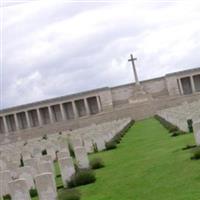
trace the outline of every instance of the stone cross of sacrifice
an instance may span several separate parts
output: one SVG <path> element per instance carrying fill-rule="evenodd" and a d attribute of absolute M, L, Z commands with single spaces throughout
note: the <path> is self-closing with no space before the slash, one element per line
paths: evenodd
<path fill-rule="evenodd" d="M 132 54 L 130 54 L 130 59 L 127 60 L 132 63 L 133 71 L 135 79 L 136 85 L 140 85 L 140 84 L 137 73 L 134 61 L 138 60 L 136 59 L 138 58 L 134 58 Z"/>

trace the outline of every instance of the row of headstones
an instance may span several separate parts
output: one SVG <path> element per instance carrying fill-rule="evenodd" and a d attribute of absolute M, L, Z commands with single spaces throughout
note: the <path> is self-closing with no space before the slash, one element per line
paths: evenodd
<path fill-rule="evenodd" d="M 8 183 L 2 182 L 0 183 L 5 185 L 8 189 L 8 193 L 11 196 L 12 200 L 29 200 L 31 199 L 30 195 L 29 190 L 26 179 L 22 178 L 11 181 L 10 174 L 9 176 L 9 171 L 1 172 L 1 173 L 4 177 L 4 180 L 7 179 Z M 54 184 L 53 175 L 50 173 L 44 173 L 39 175 L 38 175 L 34 178 L 36 187 L 38 192 L 39 198 L 41 200 L 56 200 L 57 195 L 56 188 Z"/>
<path fill-rule="evenodd" d="M 77 138 L 69 138 L 73 141 L 75 139 L 76 141 L 78 137 L 81 138 L 82 142 L 82 144 L 86 149 L 87 153 L 91 153 L 95 151 L 95 150 L 100 151 L 107 149 L 105 144 L 110 141 L 119 133 L 125 129 L 127 125 L 131 123 L 131 119 L 125 119 L 120 121 L 121 123 L 117 122 L 119 121 L 114 121 L 111 125 L 110 124 L 111 128 L 107 130 L 106 129 L 106 126 L 102 127 L 98 129 L 90 129 L 90 131 L 86 132 L 82 132 L 78 134 L 77 132 L 76 137 Z M 106 130 L 107 131 L 103 132 L 104 128 Z"/>
<path fill-rule="evenodd" d="M 182 105 L 166 109 L 163 110 L 158 112 L 157 114 L 166 120 L 170 122 L 178 127 L 182 130 L 184 131 L 188 131 L 188 120 L 192 120 L 193 131 L 194 133 L 195 141 L 197 145 L 200 145 L 200 100 L 190 103 L 184 102 Z"/>
<path fill-rule="evenodd" d="M 55 140 L 53 141 L 54 145 L 58 142 L 57 147 L 53 146 L 53 144 L 48 143 L 48 145 L 45 144 L 45 142 L 44 140 L 43 146 L 47 147 L 46 148 L 47 154 L 51 155 L 54 160 L 56 157 L 56 156 L 55 152 L 60 151 L 63 149 L 67 148 L 67 150 L 70 145 L 73 150 L 75 147 L 84 146 L 88 154 L 94 152 L 95 148 L 93 147 L 96 147 L 96 150 L 99 151 L 105 150 L 105 143 L 111 140 L 112 140 L 112 138 L 126 127 L 131 121 L 130 119 L 128 120 L 123 120 L 124 123 L 120 125 L 119 123 L 117 127 L 115 127 L 115 132 L 110 132 L 102 134 L 95 134 L 91 133 L 75 135 L 71 134 L 71 138 L 69 135 L 64 136 L 60 136 L 59 140 Z M 26 158 L 30 158 L 31 156 L 30 152 L 26 151 L 27 152 L 22 152 L 22 156 Z M 37 150 L 37 155 L 34 151 L 34 157 L 41 156 L 41 149 Z"/>
<path fill-rule="evenodd" d="M 49 177 L 51 173 L 52 175 L 53 173 L 53 166 L 50 162 L 46 161 L 49 159 L 50 161 L 51 157 L 52 156 L 43 156 L 43 163 L 42 161 L 38 162 L 38 157 L 36 158 L 24 159 L 24 161 L 25 167 L 19 169 L 24 172 L 21 175 L 17 180 L 9 182 L 8 185 L 10 185 L 10 193 L 13 199 L 16 199 L 16 196 L 20 194 L 20 198 L 23 199 L 21 198 L 26 198 L 28 194 L 28 190 L 27 192 L 22 192 L 24 196 L 22 197 L 22 195 L 19 191 L 21 187 L 17 187 L 21 184 L 22 185 L 26 184 L 23 182 L 26 182 L 27 186 L 23 186 L 24 189 L 29 187 L 29 189 L 34 187 L 33 182 L 34 181 L 30 178 L 35 174 L 35 178 L 36 188 L 37 188 L 39 192 L 39 196 L 41 200 L 44 195 L 43 193 L 47 191 L 46 190 L 46 188 L 43 192 L 43 190 L 40 192 L 39 188 L 37 186 L 37 182 L 39 186 L 38 177 L 44 176 Z M 58 154 L 57 155 L 61 171 L 62 178 L 63 180 L 63 184 L 66 186 L 67 181 L 69 181 L 71 176 L 75 171 L 72 160 L 70 157 L 69 150 L 66 148 L 65 150 L 58 152 Z M 79 168 L 88 168 L 89 166 L 89 160 L 88 160 L 86 151 L 84 151 L 84 147 L 78 147 L 79 145 L 81 146 L 81 141 L 76 138 L 76 140 L 74 140 L 74 149 L 76 160 L 77 158 Z M 53 190 L 49 191 L 51 197 L 53 194 Z M 16 174 L 12 174 L 12 177 L 17 178 Z M 97 143 L 102 147 L 102 146 L 101 142 Z M 37 171 L 41 175 L 37 176 Z M 68 170 L 66 170 L 66 166 L 68 166 Z M 2 173 L 8 173 L 8 171 L 6 171 Z M 40 194 L 41 192 L 42 192 L 41 196 Z M 45 159 L 46 162 L 44 162 Z M 6 182 L 5 180 L 4 183 Z"/>
<path fill-rule="evenodd" d="M 187 132 L 188 130 L 188 120 L 192 120 L 194 124 L 199 121 L 200 117 L 200 101 L 196 101 L 191 103 L 185 102 L 179 106 L 173 107 L 159 111 L 157 114 L 169 122 L 175 125 L 180 129 Z"/>
<path fill-rule="evenodd" d="M 115 131 L 116 127 L 118 127 L 122 125 L 131 119 L 122 119 L 120 120 L 115 120 L 113 121 L 100 124 L 99 125 L 93 124 L 90 126 L 83 128 L 77 129 L 73 131 L 62 131 L 63 135 L 78 135 L 91 134 L 89 133 L 93 134 L 94 132 L 98 134 L 102 134 L 107 132 L 111 132 Z M 24 146 L 25 141 L 21 141 L 13 144 L 9 144 L 4 146 L 3 145 L 0 147 L 0 151 L 4 149 L 12 149 L 14 146 L 15 150 L 16 148 L 20 148 Z M 41 138 L 36 138 L 32 139 L 28 140 L 30 141 L 26 141 L 26 143 L 31 144 L 38 143 L 38 141 L 42 142 L 43 141 L 44 143 L 44 140 L 41 141 Z M 60 134 L 56 133 L 57 134 L 52 134 L 48 135 L 48 139 L 53 140 L 59 138 L 57 137 L 61 137 Z"/>
<path fill-rule="evenodd" d="M 50 158 L 54 161 L 58 158 L 62 156 L 63 152 L 69 156 L 70 156 L 69 148 L 68 147 L 68 143 L 64 141 L 62 141 L 62 142 L 58 152 L 57 149 L 49 149 L 51 150 L 50 152 L 48 148 L 47 151 L 47 156 L 43 156 L 40 151 L 40 153 L 34 155 L 34 154 L 31 155 L 30 151 L 23 151 L 21 152 L 21 156 L 20 158 L 16 156 L 13 161 L 8 160 L 9 156 L 9 154 L 7 158 L 1 158 L 0 162 L 0 166 L 1 170 L 5 170 L 8 169 L 12 171 L 13 171 L 19 167 L 19 166 L 24 164 L 33 162 L 33 164 L 36 163 L 35 161 L 46 158 L 47 157 L 52 157 Z M 73 148 L 74 153 L 76 148 L 77 147 L 83 147 L 81 139 L 75 139 L 76 143 L 74 143 Z"/>
<path fill-rule="evenodd" d="M 35 188 L 37 189 L 38 195 L 40 200 L 54 200 L 57 196 L 57 192 L 55 178 L 55 172 L 53 162 L 51 156 L 47 155 L 40 159 L 34 158 L 24 161 L 25 166 L 17 169 L 14 171 L 5 170 L 0 172 L 0 194 L 2 198 L 4 196 L 10 193 L 12 200 L 30 200 L 30 196 L 29 191 Z M 74 163 L 72 158 L 67 151 L 61 151 L 58 156 L 58 161 L 62 179 L 64 187 L 67 187 L 67 184 L 75 173 L 75 168 Z M 89 161 L 88 156 L 84 148 L 85 147 L 76 147 L 74 151 L 77 163 L 79 169 L 89 169 Z"/>
<path fill-rule="evenodd" d="M 119 123 L 119 120 L 114 123 L 109 123 L 112 124 L 113 130 L 108 130 L 111 132 L 96 133 L 96 129 L 92 129 L 91 132 L 85 133 L 83 132 L 78 134 L 78 133 L 65 134 L 61 135 L 56 135 L 56 137 L 52 138 L 47 138 L 49 139 L 39 141 L 37 140 L 29 142 L 29 140 L 25 146 L 22 142 L 19 146 L 15 145 L 9 148 L 7 146 L 6 150 L 1 152 L 0 159 L 0 169 L 5 169 L 5 164 L 1 164 L 1 162 L 5 161 L 7 163 L 8 169 L 16 168 L 20 163 L 21 157 L 21 155 L 23 159 L 29 159 L 33 157 L 40 157 L 44 148 L 48 155 L 51 155 L 54 161 L 56 158 L 56 152 L 57 152 L 68 146 L 67 143 L 70 143 L 70 145 L 73 148 L 77 146 L 84 146 L 86 149 L 87 153 L 91 153 L 94 152 L 94 145 L 98 149 L 96 150 L 101 151 L 105 149 L 105 142 L 108 142 L 130 122 L 130 119 L 125 119 L 120 121 L 122 123 Z M 106 126 L 105 124 L 101 125 L 103 126 L 102 131 Z M 98 127 L 100 127 L 99 124 Z"/>
<path fill-rule="evenodd" d="M 42 147 L 41 149 L 42 144 L 38 144 L 33 149 L 32 153 L 31 150 L 27 150 L 27 148 L 21 152 L 21 156 L 20 158 L 19 154 L 15 154 L 15 157 L 8 154 L 3 156 L 1 155 L 0 165 L 0 169 L 2 170 L 9 169 L 11 170 L 17 168 L 21 163 L 22 160 L 24 162 L 33 158 L 40 158 L 42 155 Z M 59 148 L 55 147 L 55 148 L 52 146 L 48 148 L 44 145 L 43 148 L 46 148 L 46 154 L 51 156 L 52 158 L 52 160 L 56 160 L 60 153 L 64 150 L 67 152 L 69 152 L 68 144 L 64 137 L 62 141 L 61 139 L 60 142 Z M 88 153 L 93 151 L 93 145 L 92 141 L 87 139 L 88 140 L 81 141 L 83 140 L 79 137 L 77 137 L 72 139 L 70 145 L 72 146 L 73 150 L 77 147 L 82 146 L 86 147 Z M 96 143 L 98 147 L 98 150 L 102 150 L 105 149 L 105 143 L 103 139 L 100 136 Z"/>
<path fill-rule="evenodd" d="M 40 183 L 40 179 L 42 180 L 46 178 L 41 178 L 42 177 L 46 177 L 48 180 L 50 176 L 54 177 L 54 169 L 53 160 L 57 158 L 60 167 L 62 180 L 63 180 L 63 185 L 67 187 L 67 183 L 75 172 L 74 164 L 69 151 L 68 146 L 66 143 L 66 138 L 62 136 L 61 138 L 57 138 L 60 143 L 59 152 L 52 148 L 50 152 L 47 150 L 48 155 L 42 156 L 33 150 L 34 158 L 26 152 L 24 156 L 22 150 L 22 159 L 25 166 L 19 168 L 19 164 L 17 167 L 17 163 L 13 167 L 6 166 L 5 162 L 3 167 L 1 166 L 4 170 L 0 172 L 0 181 L 4 186 L 1 191 L 1 196 L 7 194 L 9 187 L 9 192 L 13 198 L 13 199 L 23 199 L 20 190 L 21 187 L 17 186 L 21 184 L 22 187 L 26 182 L 26 186 L 23 187 L 28 189 L 36 187 L 38 191 L 40 199 L 44 199 L 43 196 L 48 195 L 44 192 L 49 190 L 45 189 L 43 192 L 41 187 L 39 188 Z M 86 153 L 92 151 L 93 144 L 88 140 L 88 136 L 92 136 L 87 134 L 87 141 L 85 137 L 81 137 L 78 135 L 75 137 L 67 138 L 71 142 L 75 155 L 76 160 L 79 168 L 89 168 L 89 161 Z M 108 141 L 113 138 L 118 131 L 125 127 L 131 120 L 123 120 L 123 123 L 111 134 L 107 134 L 107 137 L 100 135 L 96 138 L 96 145 L 99 151 L 105 149 L 105 137 Z M 53 184 L 50 184 L 55 186 L 55 181 L 53 177 Z M 51 188 L 50 194 L 51 197 L 53 192 Z M 43 145 L 47 142 L 43 141 L 42 143 Z M 19 152 L 23 149 L 18 148 Z M 27 195 L 27 192 L 21 192 Z M 20 194 L 20 198 L 16 196 Z M 14 156 L 11 157 L 14 159 Z"/>

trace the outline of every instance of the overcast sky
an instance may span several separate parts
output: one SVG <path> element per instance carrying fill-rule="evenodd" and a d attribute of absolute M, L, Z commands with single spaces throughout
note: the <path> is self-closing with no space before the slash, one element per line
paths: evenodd
<path fill-rule="evenodd" d="M 129 54 L 132 53 L 138 58 L 136 64 L 140 80 L 161 76 L 167 73 L 191 68 L 200 67 L 200 1 L 169 1 L 113 1 L 100 3 L 93 1 L 72 2 L 62 0 L 16 1 L 5 1 L 1 6 L 1 31 L 2 35 L 1 48 L 1 101 L 0 109 L 3 108 L 82 91 L 107 86 L 112 86 L 129 83 L 134 81 L 131 65 L 128 62 Z"/>

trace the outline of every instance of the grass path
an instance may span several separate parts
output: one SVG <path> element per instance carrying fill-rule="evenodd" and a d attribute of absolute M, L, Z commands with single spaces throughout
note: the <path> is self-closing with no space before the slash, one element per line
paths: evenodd
<path fill-rule="evenodd" d="M 193 135 L 191 134 L 172 138 L 162 126 L 154 119 L 148 119 L 136 123 L 128 132 L 116 150 L 96 154 L 91 157 L 101 157 L 105 163 L 105 168 L 96 171 L 97 179 L 96 183 L 89 185 L 80 187 L 82 195 L 81 200 L 200 200 L 200 161 L 191 161 L 190 158 L 191 153 L 190 150 L 182 151 L 181 149 L 187 144 L 194 144 Z"/>

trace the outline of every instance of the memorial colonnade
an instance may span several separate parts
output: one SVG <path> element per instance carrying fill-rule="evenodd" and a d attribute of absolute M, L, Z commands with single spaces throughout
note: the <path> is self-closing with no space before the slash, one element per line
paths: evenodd
<path fill-rule="evenodd" d="M 0 133 L 8 134 L 8 133 L 30 128 L 39 127 L 47 124 L 51 124 L 62 121 L 69 120 L 75 120 L 82 117 L 86 117 L 92 115 L 94 115 L 102 111 L 102 108 L 100 96 L 91 96 L 68 101 L 53 102 L 41 106 L 29 107 L 16 112 L 4 113 L 2 116 L 0 113 Z"/>

